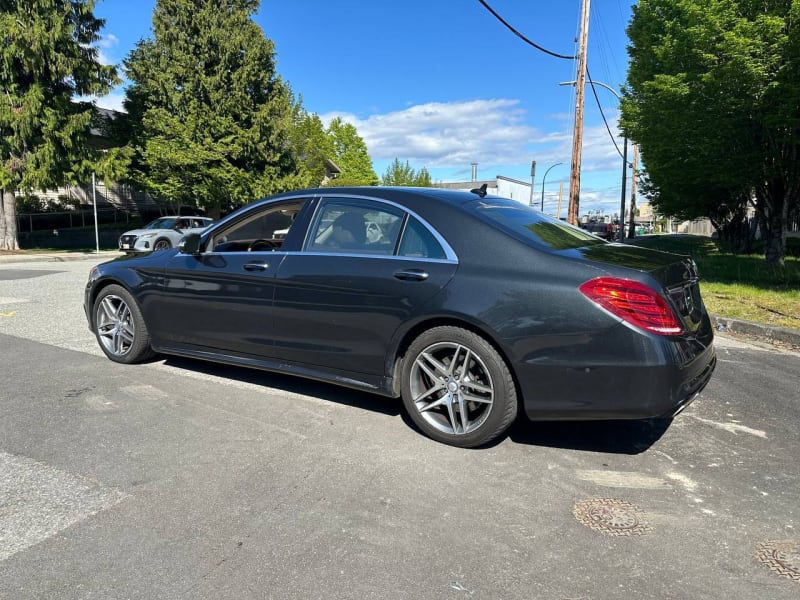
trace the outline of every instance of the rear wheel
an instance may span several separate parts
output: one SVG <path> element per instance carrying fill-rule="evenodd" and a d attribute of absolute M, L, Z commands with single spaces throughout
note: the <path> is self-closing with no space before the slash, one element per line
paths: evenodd
<path fill-rule="evenodd" d="M 466 448 L 484 445 L 504 433 L 517 415 L 517 396 L 513 378 L 504 360 L 488 341 L 473 332 L 456 327 L 445 326 L 434 328 L 420 335 L 410 346 L 403 362 L 401 388 L 404 405 L 411 419 L 428 436 L 443 443 Z"/>
<path fill-rule="evenodd" d="M 119 285 L 109 285 L 100 292 L 94 303 L 94 331 L 101 348 L 108 358 L 119 363 L 129 364 L 143 361 L 154 354 L 150 346 L 150 337 L 139 307 L 129 292 Z"/>

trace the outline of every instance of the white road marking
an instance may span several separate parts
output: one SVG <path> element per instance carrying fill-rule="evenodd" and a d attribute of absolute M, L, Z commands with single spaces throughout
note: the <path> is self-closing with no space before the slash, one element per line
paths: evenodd
<path fill-rule="evenodd" d="M 687 476 L 677 472 L 669 472 L 665 476 L 681 484 L 686 490 L 690 492 L 694 492 L 697 487 L 697 483 L 692 480 Z"/>
<path fill-rule="evenodd" d="M 655 477 L 634 472 L 625 472 L 601 470 L 577 470 L 576 475 L 579 479 L 607 487 L 622 488 L 649 489 L 671 489 L 670 483 L 661 478 Z"/>
<path fill-rule="evenodd" d="M 129 496 L 118 490 L 102 486 L 96 482 L 68 473 L 27 458 L 0 452 L 0 528 L 0 561 L 43 541 L 76 523 L 113 506 Z"/>
<path fill-rule="evenodd" d="M 767 439 L 767 435 L 765 431 L 755 429 L 736 423 L 731 422 L 727 423 L 722 423 L 707 419 L 702 418 L 695 415 L 688 415 L 692 418 L 710 426 L 731 432 L 735 435 L 739 433 L 746 433 L 760 438 Z"/>

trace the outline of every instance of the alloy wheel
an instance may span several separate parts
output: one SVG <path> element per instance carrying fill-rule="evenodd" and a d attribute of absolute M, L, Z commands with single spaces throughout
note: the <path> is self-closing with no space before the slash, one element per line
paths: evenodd
<path fill-rule="evenodd" d="M 417 355 L 411 368 L 409 381 L 413 404 L 421 417 L 430 425 L 441 432 L 452 435 L 465 435 L 474 432 L 484 424 L 491 413 L 495 394 L 493 382 L 488 369 L 482 358 L 467 346 L 452 342 L 439 342 L 429 346 Z"/>
<path fill-rule="evenodd" d="M 135 341 L 135 327 L 133 318 L 130 308 L 126 302 L 118 296 L 110 294 L 104 297 L 99 303 L 96 314 L 96 328 L 99 340 L 107 353 L 122 357 L 129 353 Z"/>

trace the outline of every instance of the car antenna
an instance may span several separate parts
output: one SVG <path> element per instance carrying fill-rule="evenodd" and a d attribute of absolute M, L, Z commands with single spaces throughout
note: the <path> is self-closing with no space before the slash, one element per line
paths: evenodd
<path fill-rule="evenodd" d="M 487 183 L 483 183 L 480 188 L 475 188 L 471 190 L 470 189 L 471 193 L 474 193 L 478 195 L 482 198 L 484 198 L 487 194 Z"/>

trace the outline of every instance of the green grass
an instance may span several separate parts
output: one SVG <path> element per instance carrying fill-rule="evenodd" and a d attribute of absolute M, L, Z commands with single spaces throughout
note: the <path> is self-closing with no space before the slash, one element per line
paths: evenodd
<path fill-rule="evenodd" d="M 763 255 L 736 255 L 725 250 L 718 241 L 707 237 L 662 235 L 639 238 L 632 241 L 635 245 L 691 256 L 697 262 L 701 279 L 701 291 L 708 310 L 714 314 L 782 327 L 800 328 L 800 260 L 797 256 L 800 240 L 790 239 L 784 268 L 767 268 Z"/>

